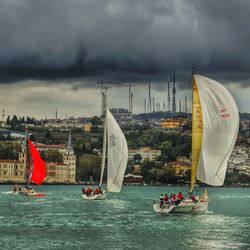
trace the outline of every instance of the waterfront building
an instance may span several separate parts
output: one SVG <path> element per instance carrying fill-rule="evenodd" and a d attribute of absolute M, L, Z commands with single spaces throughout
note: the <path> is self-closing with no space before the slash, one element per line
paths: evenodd
<path fill-rule="evenodd" d="M 191 164 L 191 162 L 192 162 L 190 158 L 183 156 L 177 156 L 176 161 L 179 162 Z"/>
<path fill-rule="evenodd" d="M 124 108 L 114 108 L 110 109 L 110 110 L 115 119 L 118 123 L 119 124 L 121 125 L 131 123 L 133 120 L 133 116 L 131 112 Z"/>
<path fill-rule="evenodd" d="M 231 173 L 233 172 L 237 172 L 240 174 L 244 174 L 249 175 L 249 171 L 248 168 L 250 165 L 250 149 L 242 145 L 237 145 L 234 149 L 229 159 L 228 163 L 227 172 Z"/>
<path fill-rule="evenodd" d="M 24 182 L 25 166 L 24 162 L 22 162 L 19 160 L 0 160 L 0 182 Z"/>
<path fill-rule="evenodd" d="M 134 150 L 128 150 L 128 158 L 131 160 L 133 160 L 135 155 L 140 154 L 142 158 L 141 161 L 142 161 L 147 158 L 147 159 L 151 160 L 149 161 L 156 160 L 160 155 L 161 157 L 161 150 L 158 150 L 152 149 L 149 147 L 141 147 L 141 148 Z"/>
<path fill-rule="evenodd" d="M 173 130 L 179 129 L 183 127 L 183 126 L 187 124 L 187 119 L 181 118 L 169 118 L 162 120 L 160 123 L 160 127 L 164 129 Z"/>
<path fill-rule="evenodd" d="M 49 183 L 70 183 L 69 167 L 68 165 L 63 163 L 52 162 L 50 163 L 46 163 L 46 182 Z"/>
<path fill-rule="evenodd" d="M 83 127 L 84 132 L 91 132 L 92 128 L 92 124 L 84 124 Z"/>
<path fill-rule="evenodd" d="M 56 150 L 60 152 L 63 157 L 63 163 L 53 162 L 46 162 L 46 177 L 45 182 L 52 183 L 58 182 L 63 183 L 75 183 L 76 179 L 76 156 L 74 155 L 74 151 L 72 146 L 71 135 L 71 131 L 70 133 L 68 143 L 68 145 L 66 146 L 62 144 L 56 145 L 48 145 L 37 143 L 35 145 L 38 151 Z M 17 182 L 19 183 L 24 182 L 25 178 L 26 154 L 25 151 L 25 146 L 23 143 L 22 149 L 18 156 L 18 160 L 0 160 L 0 182 Z"/>
<path fill-rule="evenodd" d="M 124 184 L 133 185 L 143 185 L 144 183 L 144 181 L 143 176 L 139 175 L 128 174 L 124 176 Z"/>
<path fill-rule="evenodd" d="M 174 162 L 170 162 L 166 164 L 166 167 L 170 169 L 174 170 L 176 176 L 177 175 L 186 175 L 187 173 L 187 171 L 191 171 L 191 163 L 187 163 L 183 162 L 173 161 Z"/>

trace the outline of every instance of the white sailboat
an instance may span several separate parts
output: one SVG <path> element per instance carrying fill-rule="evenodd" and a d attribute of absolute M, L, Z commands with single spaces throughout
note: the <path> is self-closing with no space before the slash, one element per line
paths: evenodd
<path fill-rule="evenodd" d="M 192 157 L 191 184 L 190 193 L 192 193 L 197 179 L 198 180 L 211 186 L 222 186 L 224 182 L 228 160 L 235 144 L 239 127 L 239 112 L 235 101 L 231 94 L 223 85 L 213 80 L 200 75 L 195 74 L 192 78 L 193 86 L 192 115 Z M 195 197 L 196 202 L 194 202 L 190 199 L 184 200 L 178 205 L 172 205 L 160 206 L 159 202 L 153 204 L 153 208 L 156 213 L 201 213 L 207 210 L 209 199 L 206 191 L 202 197 Z"/>
<path fill-rule="evenodd" d="M 128 148 L 126 139 L 123 133 L 115 119 L 109 109 L 106 109 L 105 116 L 104 128 L 103 147 L 102 159 L 101 172 L 99 186 L 100 188 L 102 185 L 105 166 L 106 152 L 107 149 L 107 191 L 99 194 L 94 194 L 88 195 L 84 194 L 82 195 L 83 199 L 90 200 L 95 200 L 106 199 L 107 192 L 120 192 L 122 187 L 125 170 L 127 165 L 128 155 Z"/>

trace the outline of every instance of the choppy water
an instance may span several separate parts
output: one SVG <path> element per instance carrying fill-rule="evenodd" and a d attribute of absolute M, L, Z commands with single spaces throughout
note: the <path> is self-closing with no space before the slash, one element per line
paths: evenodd
<path fill-rule="evenodd" d="M 181 187 L 124 187 L 120 194 L 109 194 L 109 199 L 102 201 L 85 201 L 81 199 L 81 186 L 43 186 L 34 188 L 38 191 L 49 193 L 46 197 L 31 197 L 4 195 L 0 194 L 0 249 L 250 249 L 250 189 L 238 188 L 209 188 L 209 195 L 211 200 L 208 213 L 200 215 L 156 215 L 152 209 L 152 200 L 157 199 L 160 193 L 184 191 L 188 189 Z M 0 192 L 8 191 L 11 186 L 0 186 Z"/>

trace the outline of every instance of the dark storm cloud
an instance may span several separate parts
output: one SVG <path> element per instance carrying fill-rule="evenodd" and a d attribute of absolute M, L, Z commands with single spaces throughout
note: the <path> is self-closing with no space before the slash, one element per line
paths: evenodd
<path fill-rule="evenodd" d="M 122 82 L 127 81 L 134 81 L 143 82 L 149 79 L 160 81 L 166 80 L 169 70 L 175 67 L 179 74 L 179 82 L 187 81 L 188 72 L 193 68 L 210 75 L 216 74 L 222 79 L 240 81 L 241 86 L 248 85 L 249 74 L 250 56 L 248 52 L 250 41 L 249 29 L 250 1 L 215 0 L 211 1 L 145 0 L 106 0 L 43 0 L 39 1 L 29 0 L 0 0 L 0 82 L 12 82 L 25 79 L 37 79 L 56 80 L 80 78 L 103 79 Z"/>

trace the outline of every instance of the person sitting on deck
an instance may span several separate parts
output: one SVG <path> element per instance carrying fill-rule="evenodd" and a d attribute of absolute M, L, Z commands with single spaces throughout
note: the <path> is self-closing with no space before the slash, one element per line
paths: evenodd
<path fill-rule="evenodd" d="M 102 194 L 102 192 L 100 188 L 101 187 L 97 187 L 94 192 L 94 195 Z"/>
<path fill-rule="evenodd" d="M 164 197 L 164 202 L 166 205 L 169 201 L 169 198 L 167 194 L 165 194 Z"/>
<path fill-rule="evenodd" d="M 18 185 L 16 183 L 12 190 L 14 192 L 18 191 Z"/>
<path fill-rule="evenodd" d="M 190 197 L 192 201 L 192 202 L 196 203 L 197 201 L 197 200 L 194 195 L 190 195 L 192 196 Z"/>
<path fill-rule="evenodd" d="M 184 198 L 181 192 L 179 192 L 177 196 L 177 200 L 176 203 L 178 206 L 179 202 L 180 204 L 183 199 L 184 201 Z"/>
<path fill-rule="evenodd" d="M 162 193 L 160 196 L 160 208 L 163 208 L 164 204 L 164 197 Z"/>
<path fill-rule="evenodd" d="M 176 205 L 176 201 L 177 199 L 176 194 L 173 194 L 172 199 L 171 200 L 173 205 Z"/>
<path fill-rule="evenodd" d="M 89 187 L 86 192 L 87 197 L 88 196 L 91 196 L 93 189 L 90 187 Z"/>

